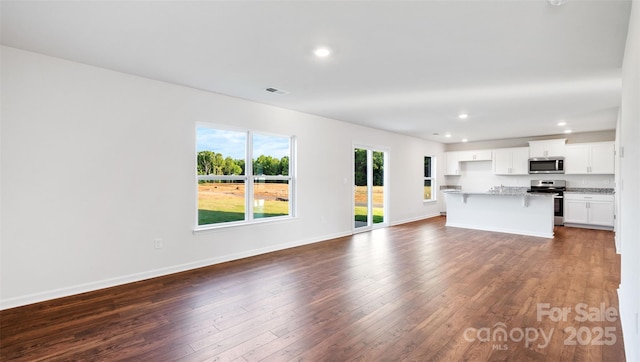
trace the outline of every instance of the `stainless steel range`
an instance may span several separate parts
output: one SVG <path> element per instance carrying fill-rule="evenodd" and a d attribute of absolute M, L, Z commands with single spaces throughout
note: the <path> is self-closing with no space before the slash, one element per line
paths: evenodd
<path fill-rule="evenodd" d="M 564 216 L 563 194 L 566 189 L 566 180 L 531 180 L 531 188 L 526 192 L 533 193 L 551 193 L 556 194 L 553 196 L 554 200 L 554 215 L 555 225 L 563 225 L 564 221 Z"/>

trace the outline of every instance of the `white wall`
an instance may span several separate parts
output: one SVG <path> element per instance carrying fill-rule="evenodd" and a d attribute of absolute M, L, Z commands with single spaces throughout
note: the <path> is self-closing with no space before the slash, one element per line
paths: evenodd
<path fill-rule="evenodd" d="M 438 215 L 438 204 L 422 202 L 422 168 L 424 155 L 442 156 L 443 145 L 301 113 L 97 68 L 2 46 L 1 200 L 2 204 L 0 307 L 5 308 L 95 289 L 348 234 L 352 232 L 351 197 L 352 147 L 353 143 L 387 148 L 390 153 L 390 220 L 392 224 Z M 193 233 L 196 218 L 195 149 L 195 122 L 211 122 L 276 133 L 297 135 L 298 148 L 298 217 L 291 220 Z M 156 251 L 153 246 L 153 238 L 163 238 L 164 248 Z"/>
<path fill-rule="evenodd" d="M 622 185 L 620 189 L 620 233 L 619 237 L 621 246 L 621 283 L 619 291 L 620 303 L 620 310 L 627 361 L 640 361 L 640 335 L 639 331 L 640 297 L 640 243 L 640 177 L 640 42 L 640 1 L 633 1 L 622 72 L 622 94 L 620 127 L 618 143 L 624 153 L 619 153 L 620 159 L 620 181 Z"/>

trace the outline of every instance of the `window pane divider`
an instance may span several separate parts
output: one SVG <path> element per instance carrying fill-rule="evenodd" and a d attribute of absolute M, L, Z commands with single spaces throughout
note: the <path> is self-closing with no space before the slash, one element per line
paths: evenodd
<path fill-rule="evenodd" d="M 248 177 L 243 175 L 234 176 L 236 175 L 198 175 L 198 181 L 207 181 L 226 180 L 230 180 L 235 181 L 239 180 L 243 180 L 247 181 Z"/>
<path fill-rule="evenodd" d="M 270 176 L 264 175 L 255 175 L 251 177 L 255 178 L 253 179 L 266 180 L 290 180 L 292 179 L 291 176 L 278 176 L 268 175 Z"/>

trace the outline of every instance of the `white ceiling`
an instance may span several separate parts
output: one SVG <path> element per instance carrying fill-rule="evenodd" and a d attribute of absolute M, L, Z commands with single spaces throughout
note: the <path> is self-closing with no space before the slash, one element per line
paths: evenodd
<path fill-rule="evenodd" d="M 128 73 L 345 121 L 446 143 L 468 139 L 472 141 L 557 134 L 568 128 L 578 132 L 614 129 L 620 100 L 620 72 L 630 10 L 630 0 L 569 0 L 565 6 L 555 7 L 545 0 L 507 1 L 206 1 L 195 2 L 3 1 L 1 7 L 2 44 L 10 46 Z M 334 53 L 324 60 L 314 56 L 311 50 L 320 45 L 330 46 Z M 267 86 L 285 90 L 291 93 L 282 95 L 265 92 Z M 461 111 L 470 113 L 467 121 L 456 118 Z M 556 126 L 559 120 L 566 120 L 567 127 Z"/>

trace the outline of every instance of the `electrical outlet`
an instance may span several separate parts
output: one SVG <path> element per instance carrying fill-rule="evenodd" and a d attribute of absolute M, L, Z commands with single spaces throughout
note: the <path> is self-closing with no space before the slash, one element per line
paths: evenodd
<path fill-rule="evenodd" d="M 159 238 L 156 238 L 154 241 L 155 250 L 156 249 L 162 249 L 163 247 L 163 240 Z"/>

